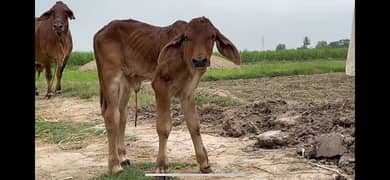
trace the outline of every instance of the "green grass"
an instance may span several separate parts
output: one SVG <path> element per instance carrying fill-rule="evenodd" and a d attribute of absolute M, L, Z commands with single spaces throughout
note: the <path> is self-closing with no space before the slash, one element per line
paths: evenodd
<path fill-rule="evenodd" d="M 62 141 L 62 142 L 69 141 L 79 141 L 94 137 L 100 137 L 105 135 L 104 130 L 98 130 L 91 128 L 96 124 L 87 122 L 80 123 L 72 122 L 66 122 L 62 121 L 58 122 L 51 122 L 38 118 L 35 123 L 35 137 L 44 141 L 44 142 L 57 144 Z"/>
<path fill-rule="evenodd" d="M 224 107 L 237 106 L 241 105 L 244 103 L 240 101 L 239 100 L 227 97 L 213 96 L 200 95 L 195 97 L 196 105 L 201 106 L 212 104 Z"/>
<path fill-rule="evenodd" d="M 98 179 L 101 180 L 130 180 L 128 179 L 135 180 L 149 180 L 153 179 L 152 177 L 148 177 L 144 176 L 144 172 L 152 172 L 157 164 L 150 162 L 147 163 L 136 163 L 124 168 L 124 171 L 118 175 L 111 175 L 107 173 L 100 175 Z M 177 169 L 181 169 L 183 168 L 197 166 L 196 164 L 184 163 L 169 163 L 169 165 L 168 166 L 170 170 Z"/>
<path fill-rule="evenodd" d="M 150 105 L 155 103 L 155 96 L 153 90 L 149 90 L 150 89 L 146 90 L 140 90 L 137 95 L 138 97 L 138 106 L 140 107 L 144 105 Z M 134 107 L 135 102 L 134 97 L 133 95 L 130 99 L 131 102 L 129 103 L 130 105 L 130 107 Z M 134 96 L 134 93 L 133 94 Z"/>
<path fill-rule="evenodd" d="M 72 52 L 69 58 L 68 63 L 67 65 L 72 66 L 80 66 L 85 64 L 89 62 L 94 59 L 94 55 L 93 52 L 83 52 L 75 51 L 73 52 Z"/>
<path fill-rule="evenodd" d="M 202 78 L 202 81 L 209 81 L 235 79 L 246 79 L 278 76 L 327 73 L 334 72 L 345 72 L 345 60 L 335 60 L 321 59 L 319 60 L 293 61 L 263 61 L 247 64 L 243 64 L 240 69 L 209 69 Z M 91 71 L 81 72 L 77 70 L 77 66 L 73 66 L 66 68 L 63 74 L 62 85 L 63 97 L 79 97 L 84 99 L 88 99 L 95 96 L 99 96 L 99 85 L 96 71 Z M 238 103 L 233 100 L 225 99 L 217 97 L 212 97 L 208 98 L 204 97 L 197 97 L 197 104 L 206 104 L 210 102 L 215 104 L 226 105 L 234 105 Z M 148 104 L 154 104 L 155 99 L 153 91 L 149 89 L 150 90 L 141 90 L 138 95 L 138 101 L 140 106 Z M 46 94 L 46 81 L 43 74 L 37 81 L 38 89 L 41 95 Z M 134 103 L 134 98 L 131 98 L 129 103 L 132 108 Z M 53 89 L 55 88 L 55 82 L 54 80 Z M 174 105 L 179 102 L 173 101 Z M 135 95 L 132 92 L 132 97 Z"/>
<path fill-rule="evenodd" d="M 62 83 L 62 89 L 64 97 L 78 97 L 84 99 L 89 99 L 95 96 L 99 96 L 99 86 L 96 71 L 80 72 L 76 70 L 69 69 L 64 72 Z M 215 104 L 221 106 L 234 106 L 242 104 L 237 100 L 226 97 L 210 96 L 197 96 L 196 99 L 196 105 Z M 155 103 L 155 99 L 154 92 L 149 89 L 145 90 L 138 91 L 138 101 L 139 107 L 145 105 L 150 105 Z M 38 80 L 37 85 L 40 93 L 46 93 L 46 82 L 42 76 Z M 134 93 L 132 93 L 129 104 L 130 108 L 134 108 Z M 179 104 L 178 100 L 173 99 L 172 102 L 174 104 Z"/>
<path fill-rule="evenodd" d="M 315 59 L 346 59 L 348 50 L 348 48 L 326 48 L 322 49 L 294 49 L 275 51 L 241 51 L 240 54 L 241 60 L 243 64 L 266 61 L 284 61 L 288 60 L 301 61 L 305 61 Z M 218 53 L 215 53 L 215 55 L 222 56 Z"/>
<path fill-rule="evenodd" d="M 319 49 L 314 48 L 310 49 L 291 49 L 276 51 L 271 50 L 267 51 L 249 51 L 245 50 L 240 52 L 241 59 L 244 64 L 262 61 L 272 61 L 289 60 L 302 61 L 316 59 L 345 59 L 347 55 L 348 48 L 325 48 Z M 68 63 L 68 66 L 80 66 L 85 64 L 89 62 L 94 59 L 94 54 L 92 51 L 88 52 L 75 51 L 71 53 Z M 217 51 L 215 55 L 221 56 Z"/>
<path fill-rule="evenodd" d="M 64 97 L 79 97 L 85 99 L 87 99 L 98 95 L 99 90 L 99 86 L 97 78 L 97 71 L 92 71 L 80 72 L 73 68 L 66 68 L 63 74 L 61 86 L 62 86 L 62 92 Z M 40 94 L 46 94 L 47 86 L 45 78 L 43 74 L 37 79 L 36 84 Z M 56 79 L 54 79 L 52 88 L 54 92 L 56 81 Z"/>
<path fill-rule="evenodd" d="M 300 75 L 315 74 L 335 72 L 341 72 L 345 71 L 345 60 L 313 60 L 309 61 L 300 62 L 294 61 L 288 61 L 266 62 L 259 62 L 249 65 L 244 65 L 239 69 L 222 70 L 218 69 L 208 70 L 202 78 L 203 81 L 227 80 L 230 79 L 248 79 L 266 77 L 282 76 L 293 75 Z"/>
<path fill-rule="evenodd" d="M 132 135 L 129 135 L 125 137 L 125 138 L 127 142 L 134 142 L 138 140 L 137 137 Z"/>

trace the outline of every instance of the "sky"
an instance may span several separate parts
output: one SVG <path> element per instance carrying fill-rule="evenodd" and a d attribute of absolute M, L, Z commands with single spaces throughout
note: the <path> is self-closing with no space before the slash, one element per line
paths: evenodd
<path fill-rule="evenodd" d="M 279 43 L 285 44 L 287 49 L 294 48 L 302 46 L 304 37 L 308 36 L 311 42 L 310 47 L 314 47 L 318 41 L 324 40 L 328 42 L 335 41 L 342 39 L 349 39 L 352 31 L 352 22 L 354 10 L 354 0 L 159 0 L 140 0 L 136 1 L 128 0 L 62 0 L 74 13 L 76 20 L 69 20 L 73 41 L 73 51 L 93 51 L 93 37 L 96 32 L 111 21 L 115 19 L 134 19 L 158 26 L 166 26 L 171 24 L 178 19 L 182 20 L 189 21 L 193 18 L 203 16 L 209 18 L 214 25 L 227 37 L 234 43 L 239 50 L 274 50 Z M 35 0 L 35 16 L 37 17 L 54 5 L 57 0 Z"/>

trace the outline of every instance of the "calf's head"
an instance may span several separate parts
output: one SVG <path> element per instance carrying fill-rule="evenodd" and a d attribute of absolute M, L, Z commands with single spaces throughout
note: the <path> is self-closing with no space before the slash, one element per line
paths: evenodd
<path fill-rule="evenodd" d="M 52 8 L 42 14 L 38 19 L 39 20 L 44 20 L 51 19 L 52 24 L 52 28 L 55 32 L 60 33 L 68 30 L 68 18 L 71 19 L 75 19 L 74 15 L 72 11 L 68 6 L 61 1 L 57 1 L 55 5 L 52 6 Z"/>
<path fill-rule="evenodd" d="M 203 71 L 207 69 L 208 66 L 210 66 L 210 58 L 213 52 L 214 42 L 216 43 L 218 51 L 224 56 L 238 65 L 240 64 L 240 57 L 238 51 L 231 41 L 224 36 L 206 17 L 198 17 L 200 18 L 195 18 L 190 21 L 184 31 L 171 40 L 164 48 L 163 53 L 170 54 L 168 57 L 176 56 L 181 59 L 184 60 L 187 67 L 191 71 L 199 70 Z"/>

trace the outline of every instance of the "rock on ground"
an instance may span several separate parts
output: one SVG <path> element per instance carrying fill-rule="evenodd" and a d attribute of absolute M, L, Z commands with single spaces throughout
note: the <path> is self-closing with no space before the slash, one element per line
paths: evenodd
<path fill-rule="evenodd" d="M 262 148 L 273 148 L 286 145 L 288 144 L 290 136 L 286 133 L 279 130 L 272 130 L 261 134 L 258 136 L 257 137 L 257 141 L 255 144 L 255 146 Z"/>
<path fill-rule="evenodd" d="M 332 157 L 340 155 L 341 156 L 346 150 L 344 143 L 343 144 L 344 139 L 343 135 L 336 133 L 331 133 L 329 134 L 324 134 L 319 136 L 315 138 L 316 148 L 315 157 L 319 158 L 320 157 Z"/>

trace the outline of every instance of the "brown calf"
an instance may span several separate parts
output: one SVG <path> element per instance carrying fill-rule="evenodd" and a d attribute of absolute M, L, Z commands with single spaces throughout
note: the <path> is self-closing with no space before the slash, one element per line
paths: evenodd
<path fill-rule="evenodd" d="M 157 115 L 156 127 L 159 138 L 159 147 L 156 172 L 167 172 L 166 144 L 172 125 L 170 114 L 170 101 L 173 96 L 179 98 L 186 123 L 194 145 L 197 160 L 200 165 L 200 171 L 204 173 L 212 172 L 208 160 L 208 156 L 200 135 L 200 120 L 195 108 L 194 91 L 210 63 L 213 47 L 215 42 L 220 53 L 232 60 L 235 64 L 240 64 L 239 52 L 233 44 L 205 17 L 193 18 L 189 23 L 178 21 L 168 27 L 158 27 L 133 20 L 117 20 L 113 21 L 96 33 L 94 37 L 94 48 L 100 85 L 100 93 L 102 113 L 108 134 L 109 152 L 108 166 L 110 172 L 115 174 L 122 171 L 122 166 L 128 164 L 129 160 L 125 158 L 124 133 L 127 116 L 127 106 L 131 90 L 138 91 L 143 80 L 152 80 L 152 86 L 155 92 Z"/>
<path fill-rule="evenodd" d="M 55 5 L 50 9 L 42 14 L 39 18 L 35 18 L 35 69 L 36 73 L 40 73 L 44 68 L 46 72 L 45 75 L 47 83 L 47 92 L 46 96 L 49 98 L 53 95 L 52 90 L 52 83 L 53 79 L 51 69 L 51 64 L 57 64 L 56 75 L 57 81 L 55 89 L 55 93 L 59 95 L 61 94 L 61 79 L 63 71 L 66 65 L 73 46 L 71 34 L 68 25 L 68 19 L 75 19 L 73 12 L 69 9 L 67 5 L 60 1 L 57 1 Z M 38 95 L 37 87 L 36 89 L 36 95 Z"/>

